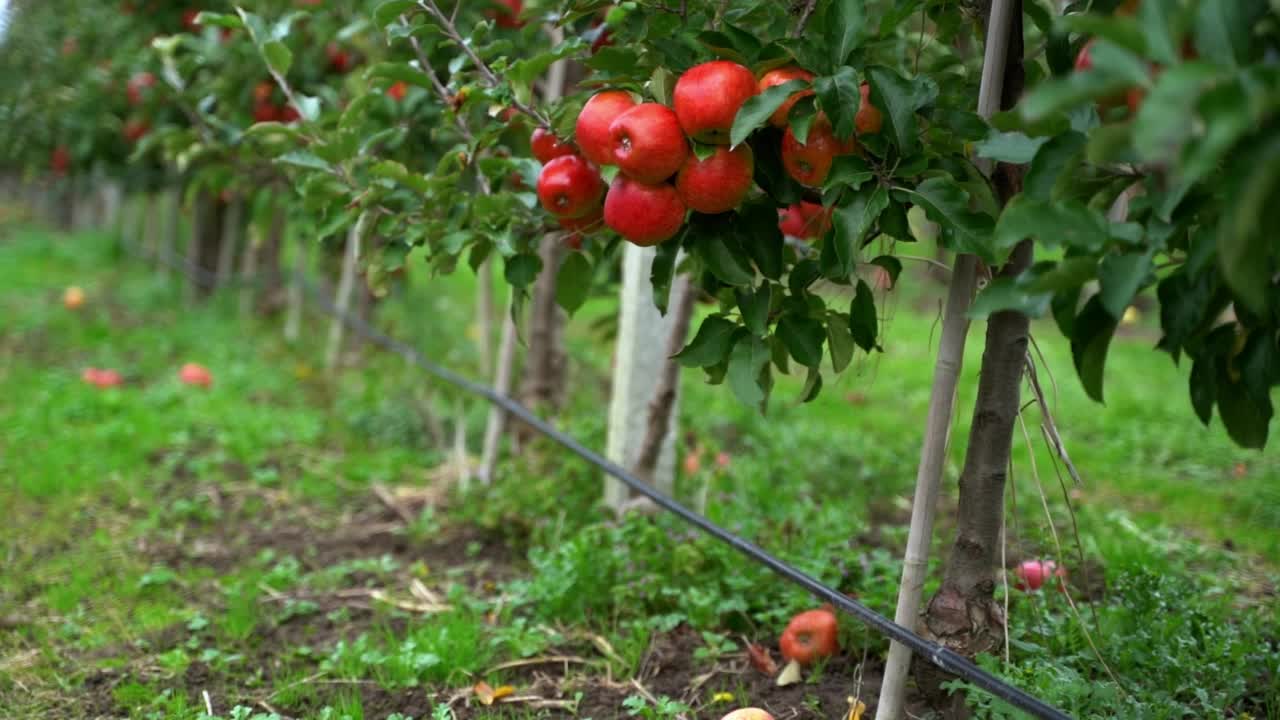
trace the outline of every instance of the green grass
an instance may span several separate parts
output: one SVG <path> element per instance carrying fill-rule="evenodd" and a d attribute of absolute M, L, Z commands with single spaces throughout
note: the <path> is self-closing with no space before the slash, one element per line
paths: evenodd
<path fill-rule="evenodd" d="M 575 672 L 589 696 L 605 666 L 619 679 L 639 673 L 653 644 L 681 626 L 697 632 L 696 665 L 706 667 L 745 635 L 769 645 L 793 612 L 810 604 L 804 595 L 666 517 L 610 522 L 598 506 L 600 474 L 541 440 L 504 459 L 496 486 L 454 498 L 380 540 L 330 542 L 377 524 L 370 487 L 430 488 L 449 450 L 433 442 L 428 415 L 451 431 L 458 407 L 474 450 L 488 409 L 372 349 L 333 379 L 317 368 L 325 325 L 312 316 L 297 347 L 282 342 L 278 318 L 240 317 L 234 292 L 191 305 L 176 284 L 115 250 L 110 238 L 0 227 L 0 503 L 10 519 L 0 531 L 0 617 L 17 625 L 0 633 L 0 706 L 20 718 L 81 717 L 96 696 L 133 718 L 197 718 L 205 709 L 196 686 L 212 688 L 216 717 L 245 719 L 276 706 L 296 717 L 354 718 L 390 715 L 372 689 L 441 707 L 450 693 L 478 682 L 527 684 L 528 676 L 495 665 L 564 652 L 585 659 Z M 1061 480 L 1039 434 L 1037 410 L 1026 412 L 1030 444 L 1016 437 L 1010 534 L 1023 553 L 1059 557 L 1054 529 L 1073 568 L 1081 551 L 1106 579 L 1107 596 L 1073 614 L 1057 596 L 1011 597 L 1013 663 L 992 659 L 992 667 L 1082 717 L 1211 717 L 1224 709 L 1280 718 L 1276 576 L 1280 550 L 1280 455 L 1236 450 L 1217 423 L 1205 430 L 1194 418 L 1186 393 L 1186 371 L 1153 350 L 1155 330 L 1143 321 L 1112 344 L 1105 407 L 1084 397 L 1066 347 L 1049 324 L 1034 327 L 1054 417 L 1085 483 L 1078 489 Z M 799 405 L 800 378 L 779 381 L 767 417 L 751 412 L 692 370 L 686 373 L 680 431 L 703 451 L 703 470 L 678 482 L 680 498 L 691 502 L 705 491 L 707 515 L 888 615 L 892 608 L 936 341 L 937 286 L 911 272 L 884 306 L 885 350 L 832 379 L 816 402 Z M 378 310 L 380 325 L 470 375 L 472 276 L 430 277 L 415 264 L 410 284 Z M 606 381 L 610 353 L 591 326 L 617 309 L 605 298 L 590 301 L 569 326 L 573 397 L 556 422 L 592 447 L 604 447 L 605 415 L 597 389 Z M 945 553 L 980 356 L 982 324 L 976 324 L 967 350 L 936 548 Z M 411 580 L 425 582 L 450 608 L 424 615 L 362 596 L 337 600 L 335 593 L 377 587 L 408 603 Z M 123 388 L 99 391 L 79 381 L 86 366 L 116 368 L 128 378 Z M 706 687 L 697 717 L 720 717 L 708 704 L 713 685 L 747 702 L 749 677 L 728 677 Z M 175 373 L 188 360 L 210 366 L 216 378 L 209 391 L 182 386 Z M 886 644 L 847 622 L 843 646 L 876 657 Z M 90 302 L 78 313 L 62 308 L 61 291 L 72 284 L 84 286 Z M 972 694 L 980 717 L 1002 717 L 1002 708 Z M 461 537 L 447 555 L 426 555 L 435 542 Z M 488 562 L 506 569 L 497 579 L 476 579 Z M 1101 671 L 1090 638 L 1125 691 Z M 560 716 L 517 708 L 501 717 Z M 728 467 L 714 467 L 718 451 L 729 453 Z M 506 541 L 507 559 L 491 548 Z"/>

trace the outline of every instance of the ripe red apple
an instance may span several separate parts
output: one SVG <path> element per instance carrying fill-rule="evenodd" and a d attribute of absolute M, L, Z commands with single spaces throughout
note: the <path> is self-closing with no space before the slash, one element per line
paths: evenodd
<path fill-rule="evenodd" d="M 596 205 L 587 211 L 587 213 L 579 217 L 565 217 L 557 218 L 560 226 L 577 234 L 594 232 L 604 228 L 603 216 L 603 205 Z"/>
<path fill-rule="evenodd" d="M 273 83 L 269 81 L 262 81 L 255 85 L 253 92 L 253 96 L 255 103 L 267 102 L 271 100 L 275 87 Z"/>
<path fill-rule="evenodd" d="M 754 76 L 748 68 L 730 61 L 718 60 L 694 66 L 681 75 L 675 86 L 673 94 L 673 108 L 685 133 L 702 143 L 727 144 L 734 118 L 744 102 L 758 92 L 758 86 Z"/>
<path fill-rule="evenodd" d="M 723 716 L 720 720 L 774 720 L 773 716 L 765 710 L 753 707 L 737 709 Z"/>
<path fill-rule="evenodd" d="M 86 297 L 84 292 L 79 286 L 71 286 L 64 291 L 63 298 L 63 303 L 66 308 L 73 311 L 78 310 L 83 306 Z"/>
<path fill-rule="evenodd" d="M 523 9 L 523 0 L 493 0 L 496 4 L 503 7 L 491 9 L 485 11 L 486 16 L 492 18 L 499 27 L 514 29 L 523 27 L 524 22 L 518 18 Z"/>
<path fill-rule="evenodd" d="M 1024 591 L 1035 591 L 1042 587 L 1050 578 L 1055 576 L 1061 579 L 1060 588 L 1065 591 L 1065 583 L 1068 574 L 1065 569 L 1058 566 L 1054 561 L 1048 560 L 1043 561 L 1034 559 L 1022 562 L 1015 570 L 1016 581 L 1014 585 L 1016 589 Z"/>
<path fill-rule="evenodd" d="M 754 166 L 752 149 L 744 144 L 731 150 L 726 146 L 718 146 L 713 155 L 704 160 L 691 153 L 677 175 L 676 186 L 682 199 L 688 208 L 700 213 L 713 214 L 724 213 L 739 206 L 752 187 Z"/>
<path fill-rule="evenodd" d="M 622 172 L 637 181 L 648 184 L 660 183 L 674 175 L 684 163 L 689 153 L 688 144 L 675 113 L 669 108 L 658 103 L 643 103 L 624 112 L 611 123 L 609 130 L 613 145 L 613 160 Z"/>
<path fill-rule="evenodd" d="M 574 154 L 573 144 L 561 141 L 553 132 L 545 128 L 539 127 L 532 132 L 530 143 L 534 157 L 544 164 L 557 157 Z"/>
<path fill-rule="evenodd" d="M 1104 115 L 1112 109 L 1128 105 L 1132 111 L 1136 112 L 1136 108 L 1140 105 L 1143 95 L 1139 88 L 1138 94 L 1134 95 L 1132 90 L 1127 93 L 1121 93 L 1101 99 L 1097 104 L 1097 108 L 1100 115 Z M 1075 63 L 1075 71 L 1080 72 L 1087 72 L 1093 68 L 1091 52 L 1096 41 L 1091 39 L 1081 48 Z"/>
<path fill-rule="evenodd" d="M 684 223 L 686 208 L 675 187 L 669 184 L 646 185 L 619 174 L 610 187 L 605 199 L 604 214 L 605 224 L 631 243 L 644 247 L 652 246 L 668 240 L 676 234 Z"/>
<path fill-rule="evenodd" d="M 829 121 L 824 115 L 819 114 L 811 127 L 805 144 L 800 144 L 789 126 L 784 134 L 781 153 L 783 165 L 791 177 L 801 184 L 810 187 L 820 187 L 825 180 L 836 156 L 848 154 L 855 151 L 857 144 L 852 139 L 843 141 L 836 137 Z"/>
<path fill-rule="evenodd" d="M 811 239 L 823 236 L 831 226 L 831 219 L 832 211 L 819 204 L 806 201 L 800 201 L 784 209 L 779 209 L 779 229 L 786 235 L 801 239 Z"/>
<path fill-rule="evenodd" d="M 130 104 L 136 106 L 142 104 L 145 98 L 146 92 L 156 84 L 156 78 L 151 72 L 141 72 L 132 75 L 127 83 L 126 90 L 127 96 Z"/>
<path fill-rule="evenodd" d="M 559 217 L 582 217 L 599 205 L 604 185 L 597 168 L 578 155 L 566 155 L 554 159 L 545 165 L 539 175 L 537 183 L 537 194 L 542 205 L 547 211 Z"/>
<path fill-rule="evenodd" d="M 254 122 L 271 122 L 279 119 L 279 109 L 274 105 L 269 102 L 260 102 L 255 105 L 253 112 Z"/>
<path fill-rule="evenodd" d="M 799 67 L 791 66 L 772 70 L 764 74 L 760 79 L 758 86 L 759 91 L 762 92 L 769 88 L 797 79 L 810 81 L 815 77 L 812 73 Z M 770 117 L 769 123 L 780 128 L 787 126 L 789 112 L 796 102 L 804 97 L 814 95 L 814 90 L 808 89 L 790 95 Z"/>
<path fill-rule="evenodd" d="M 717 467 L 723 469 L 728 467 L 731 461 L 731 457 L 728 452 L 719 451 L 716 456 L 715 460 Z"/>
<path fill-rule="evenodd" d="M 701 467 L 701 460 L 699 451 L 693 450 L 688 453 L 685 457 L 682 464 L 683 471 L 689 475 L 697 474 Z"/>
<path fill-rule="evenodd" d="M 114 370 L 92 368 L 88 368 L 82 372 L 82 380 L 87 383 L 99 388 L 105 388 L 116 387 L 122 384 L 123 379 L 120 373 Z"/>
<path fill-rule="evenodd" d="M 123 135 L 128 142 L 135 143 L 145 136 L 149 132 L 150 128 L 149 124 L 146 120 L 140 119 L 130 119 L 123 125 Z"/>
<path fill-rule="evenodd" d="M 185 29 L 190 32 L 199 32 L 200 26 L 196 19 L 200 13 L 200 9 L 191 8 L 184 11 L 182 15 L 182 24 Z"/>
<path fill-rule="evenodd" d="M 50 158 L 50 168 L 53 173 L 59 175 L 65 175 L 69 169 L 72 160 L 69 149 L 64 145 L 59 145 L 52 150 Z"/>
<path fill-rule="evenodd" d="M 288 124 L 294 123 L 301 119 L 300 113 L 294 105 L 288 104 L 278 109 L 278 117 L 280 122 Z"/>
<path fill-rule="evenodd" d="M 332 42 L 326 45 L 325 52 L 329 62 L 329 67 L 335 72 L 340 73 L 344 73 L 348 71 L 352 64 L 351 54 L 335 42 Z"/>
<path fill-rule="evenodd" d="M 186 363 L 180 368 L 179 375 L 180 382 L 187 385 L 206 387 L 211 387 L 213 380 L 212 375 L 208 369 L 201 365 L 194 363 Z"/>
<path fill-rule="evenodd" d="M 835 614 L 828 608 L 801 612 L 792 618 L 780 639 L 780 649 L 783 656 L 789 660 L 793 660 L 803 666 L 808 665 L 816 660 L 830 657 L 838 651 L 838 623 Z"/>
<path fill-rule="evenodd" d="M 587 101 L 576 120 L 575 129 L 575 140 L 583 156 L 598 165 L 613 165 L 613 144 L 610 134 L 610 126 L 616 118 L 636 105 L 631 95 L 625 91 L 611 90 L 596 94 Z"/>
<path fill-rule="evenodd" d="M 593 56 L 602 48 L 613 44 L 612 33 L 608 26 L 597 20 L 593 25 L 592 29 L 586 33 L 586 39 L 591 41 L 590 52 Z"/>
<path fill-rule="evenodd" d="M 386 94 L 393 99 L 397 101 L 401 101 L 406 97 L 408 89 L 407 83 L 402 81 L 398 81 L 386 89 Z"/>
<path fill-rule="evenodd" d="M 859 109 L 855 115 L 855 130 L 857 135 L 868 135 L 880 133 L 883 125 L 883 113 L 870 102 L 870 85 L 863 82 L 860 87 L 861 100 Z"/>

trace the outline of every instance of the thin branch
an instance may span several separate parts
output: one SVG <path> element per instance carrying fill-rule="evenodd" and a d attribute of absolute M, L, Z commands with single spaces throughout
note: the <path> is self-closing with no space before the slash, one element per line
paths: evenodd
<path fill-rule="evenodd" d="M 792 39 L 801 37 L 817 5 L 817 0 L 805 0 L 805 4 L 801 11 L 801 13 L 796 25 L 791 34 Z"/>

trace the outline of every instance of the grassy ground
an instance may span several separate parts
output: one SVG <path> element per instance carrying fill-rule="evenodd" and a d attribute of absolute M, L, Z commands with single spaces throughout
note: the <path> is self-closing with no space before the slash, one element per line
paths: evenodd
<path fill-rule="evenodd" d="M 844 652 L 796 686 L 780 688 L 745 662 L 744 640 L 769 646 L 806 597 L 664 517 L 610 521 L 597 507 L 599 475 L 537 441 L 504 461 L 494 488 L 458 494 L 448 453 L 454 421 L 460 418 L 474 447 L 482 432 L 486 408 L 436 386 L 395 359 L 367 349 L 334 379 L 316 368 L 324 325 L 311 317 L 299 346 L 282 343 L 278 318 L 240 317 L 234 293 L 189 306 L 179 287 L 116 252 L 108 238 L 0 228 L 0 506 L 7 510 L 0 545 L 0 708 L 13 718 L 341 718 L 718 717 L 735 704 L 761 704 L 780 717 L 837 718 L 853 695 L 872 702 L 884 643 L 849 622 L 841 628 Z M 1280 717 L 1280 633 L 1275 572 L 1280 563 L 1280 455 L 1234 450 L 1219 426 L 1204 429 L 1192 418 L 1183 371 L 1153 350 L 1154 331 L 1140 322 L 1112 347 L 1105 408 L 1086 400 L 1073 374 L 1068 350 L 1048 326 L 1036 327 L 1055 416 L 1085 485 L 1063 488 L 1028 410 L 1028 436 L 1015 453 L 1009 559 L 1054 556 L 1073 569 L 1081 615 L 1055 594 L 1010 597 L 1011 657 L 989 665 L 1079 717 Z M 780 382 L 768 417 L 758 417 L 691 371 L 681 417 L 682 453 L 702 448 L 701 469 L 679 479 L 683 499 L 705 498 L 709 516 L 891 616 L 932 362 L 937 291 L 921 277 L 908 276 L 909 293 L 886 304 L 887 350 L 830 383 L 816 403 L 798 405 L 799 382 Z M 469 332 L 471 277 L 429 278 L 415 266 L 409 287 L 379 310 L 380 324 L 461 370 L 475 367 Z M 603 447 L 608 355 L 590 325 L 614 309 L 601 299 L 588 304 L 571 324 L 573 399 L 558 423 L 593 447 Z M 937 549 L 943 552 L 968 417 L 960 413 Z M 123 387 L 101 391 L 80 382 L 86 366 L 116 368 L 127 377 Z M 968 350 L 959 407 L 970 408 L 981 347 L 979 325 Z M 187 360 L 204 363 L 216 378 L 208 391 L 179 384 L 176 369 Z M 62 288 L 84 286 L 89 302 L 77 313 L 61 307 Z M 1006 717 L 1005 711 L 973 692 L 971 702 L 980 717 Z M 481 682 L 514 694 L 489 707 Z"/>

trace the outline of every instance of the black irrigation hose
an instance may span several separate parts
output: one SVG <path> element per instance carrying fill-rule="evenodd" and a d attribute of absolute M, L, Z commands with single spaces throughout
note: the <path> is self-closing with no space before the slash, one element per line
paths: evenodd
<path fill-rule="evenodd" d="M 534 414 L 516 401 L 429 360 L 416 349 L 378 330 L 359 317 L 341 312 L 300 275 L 295 273 L 293 277 L 324 313 L 341 321 L 368 341 L 400 356 L 412 365 L 452 385 L 486 399 L 651 500 L 657 505 L 805 590 L 815 597 L 855 617 L 879 633 L 908 647 L 915 653 L 939 668 L 966 681 L 1032 716 L 1048 720 L 1071 720 L 1071 716 L 984 670 L 962 655 L 920 636 L 788 564 L 751 542 L 735 535 L 656 490 L 623 467 L 587 447 Z M 193 270 L 207 282 L 215 278 L 214 274 L 198 266 L 156 258 L 160 262 L 185 273 Z M 121 242 L 131 253 L 138 254 L 128 242 Z M 257 278 L 242 278 L 246 284 Z"/>

